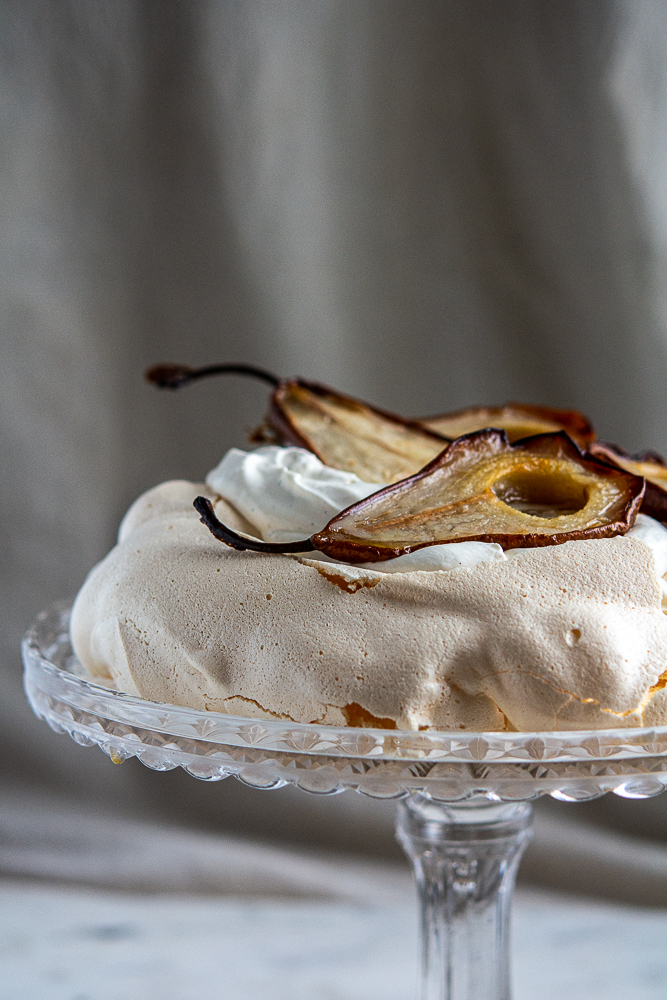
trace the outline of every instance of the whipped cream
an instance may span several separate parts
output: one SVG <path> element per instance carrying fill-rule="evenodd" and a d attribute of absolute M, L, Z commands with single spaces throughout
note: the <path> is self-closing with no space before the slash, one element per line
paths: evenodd
<path fill-rule="evenodd" d="M 290 542 L 309 537 L 323 528 L 338 512 L 383 488 L 383 484 L 367 483 L 354 474 L 325 466 L 313 453 L 298 447 L 264 446 L 251 453 L 235 448 L 228 451 L 217 467 L 206 475 L 206 484 L 230 503 L 257 528 L 263 540 L 271 542 Z"/>
<path fill-rule="evenodd" d="M 297 447 L 264 446 L 253 452 L 246 452 L 235 448 L 228 451 L 218 466 L 207 475 L 206 484 L 235 508 L 248 521 L 256 527 L 262 540 L 281 543 L 307 538 L 324 527 L 339 512 L 383 488 L 386 484 L 366 483 L 353 473 L 340 471 L 326 466 L 312 453 Z M 450 570 L 506 558 L 501 546 L 495 543 L 473 542 L 457 542 L 431 546 L 382 562 L 361 565 L 381 573 Z M 334 561 L 322 553 L 309 554 L 309 559 L 318 558 L 324 561 Z"/>
<path fill-rule="evenodd" d="M 659 577 L 663 577 L 667 571 L 667 529 L 659 522 L 643 514 L 638 514 L 634 526 L 627 533 L 626 537 L 632 537 L 640 540 L 652 551 L 656 566 L 656 570 Z"/>

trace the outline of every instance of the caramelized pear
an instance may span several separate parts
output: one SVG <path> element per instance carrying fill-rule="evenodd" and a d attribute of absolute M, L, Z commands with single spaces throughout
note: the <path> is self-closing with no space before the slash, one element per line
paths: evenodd
<path fill-rule="evenodd" d="M 217 538 L 236 548 L 268 552 L 322 551 L 334 559 L 351 563 L 381 562 L 435 544 L 465 541 L 499 542 L 505 549 L 551 545 L 573 540 L 601 538 L 624 533 L 633 525 L 644 491 L 644 479 L 585 456 L 564 432 L 535 436 L 512 445 L 503 431 L 489 429 L 458 438 L 417 474 L 385 488 L 336 515 L 323 530 L 303 541 L 284 545 L 264 543 L 233 532 L 216 519 L 209 501 L 200 497 L 194 502 L 203 522 Z"/>
<path fill-rule="evenodd" d="M 154 366 L 145 373 L 146 379 L 162 388 L 179 388 L 196 379 L 215 374 L 244 374 L 260 378 L 274 386 L 268 417 L 269 426 L 280 442 L 299 446 L 311 451 L 326 465 L 355 474 L 365 482 L 389 484 L 414 474 L 439 453 L 449 439 L 414 422 L 386 412 L 314 382 L 303 380 L 282 380 L 265 370 L 246 365 L 218 365 L 197 369 L 182 365 L 163 364 Z"/>
<path fill-rule="evenodd" d="M 646 488 L 640 511 L 661 521 L 667 521 L 667 465 L 661 456 L 653 452 L 644 452 L 633 455 L 628 453 L 618 446 L 603 442 L 593 442 L 587 452 L 596 458 L 637 476 L 643 476 L 646 480 Z"/>
<path fill-rule="evenodd" d="M 504 430 L 511 442 L 530 436 L 563 430 L 582 448 L 586 448 L 589 443 L 595 439 L 595 432 L 586 417 L 574 410 L 562 410 L 517 403 L 508 403 L 501 407 L 483 407 L 466 409 L 438 416 L 423 418 L 419 422 L 428 428 L 448 437 L 453 438 L 490 427 Z"/>

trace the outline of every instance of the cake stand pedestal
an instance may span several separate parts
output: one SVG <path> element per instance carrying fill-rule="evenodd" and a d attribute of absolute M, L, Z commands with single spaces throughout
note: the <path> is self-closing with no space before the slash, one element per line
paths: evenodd
<path fill-rule="evenodd" d="M 630 798 L 648 798 L 667 788 L 667 728 L 525 733 L 422 732 L 344 728 L 237 717 L 145 701 L 105 687 L 87 678 L 72 654 L 68 633 L 69 609 L 63 603 L 46 611 L 29 631 L 23 644 L 25 690 L 34 712 L 58 732 L 69 734 L 81 746 L 98 746 L 117 764 L 134 755 L 152 770 L 167 770 L 179 766 L 198 779 L 216 781 L 232 775 L 255 788 L 277 788 L 290 783 L 312 793 L 333 794 L 350 788 L 375 798 L 398 798 L 397 835 L 413 866 L 421 905 L 423 963 L 422 1000 L 510 1000 L 508 932 L 511 898 L 520 857 L 530 835 L 530 801 L 546 793 L 565 801 L 583 801 L 611 792 Z"/>
<path fill-rule="evenodd" d="M 486 800 L 446 806 L 421 795 L 412 795 L 398 805 L 397 836 L 413 865 L 420 901 L 422 945 L 422 1000 L 510 1000 L 509 923 L 511 899 L 520 858 L 530 835 L 531 803 L 509 803 L 491 804 Z"/>

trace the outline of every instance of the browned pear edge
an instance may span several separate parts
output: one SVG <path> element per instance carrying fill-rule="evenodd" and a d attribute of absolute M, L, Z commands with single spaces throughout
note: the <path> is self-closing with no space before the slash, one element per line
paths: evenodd
<path fill-rule="evenodd" d="M 304 448 L 312 452 L 326 465 L 325 459 L 318 451 L 313 442 L 302 434 L 287 412 L 284 401 L 287 391 L 294 386 L 304 388 L 316 395 L 344 404 L 351 404 L 394 424 L 411 430 L 420 437 L 448 444 L 452 439 L 428 429 L 417 421 L 408 419 L 373 406 L 357 398 L 345 395 L 329 387 L 314 381 L 303 379 L 286 379 L 281 381 L 272 394 L 268 418 L 270 424 L 285 443 Z"/>
<path fill-rule="evenodd" d="M 592 457 L 586 457 L 564 431 L 533 436 L 511 444 L 503 431 L 487 429 L 463 436 L 451 443 L 418 473 L 395 484 L 385 487 L 337 514 L 322 531 L 302 541 L 287 543 L 266 543 L 243 536 L 221 523 L 214 514 L 212 505 L 206 498 L 198 497 L 194 503 L 202 521 L 219 540 L 236 549 L 270 553 L 295 553 L 319 550 L 335 559 L 352 564 L 384 561 L 426 547 L 443 543 L 443 539 L 396 546 L 375 546 L 365 543 L 332 539 L 329 530 L 341 518 L 364 508 L 379 497 L 400 494 L 436 470 L 450 458 L 455 450 L 475 450 L 491 443 L 498 447 L 498 451 L 521 450 L 540 455 L 571 458 L 595 475 L 624 479 L 627 498 L 620 517 L 606 525 L 548 535 L 537 532 L 526 534 L 489 533 L 458 537 L 455 542 L 470 541 L 497 542 L 505 549 L 554 545 L 573 540 L 587 540 L 625 534 L 634 522 L 644 494 L 645 480 Z"/>
<path fill-rule="evenodd" d="M 627 499 L 618 519 L 593 528 L 566 531 L 549 535 L 536 532 L 522 534 L 488 533 L 457 537 L 455 542 L 474 541 L 498 543 L 503 549 L 537 547 L 561 544 L 568 541 L 604 538 L 626 533 L 634 523 L 643 497 L 645 485 L 644 479 L 585 456 L 575 442 L 563 431 L 534 435 L 511 444 L 504 431 L 495 429 L 485 429 L 458 438 L 415 475 L 387 487 L 352 505 L 332 519 L 324 529 L 310 538 L 314 546 L 333 558 L 352 563 L 381 561 L 447 541 L 442 539 L 392 547 L 332 539 L 327 533 L 337 520 L 361 510 L 370 502 L 380 497 L 405 492 L 413 484 L 425 478 L 451 458 L 454 450 L 473 449 L 490 442 L 498 445 L 500 450 L 521 450 L 537 454 L 571 458 L 596 475 L 608 478 L 611 472 L 626 479 Z"/>
<path fill-rule="evenodd" d="M 647 451 L 634 454 L 629 453 L 619 446 L 608 442 L 595 441 L 588 446 L 588 454 L 617 468 L 623 469 L 622 465 L 617 461 L 619 457 L 631 462 L 638 462 L 655 465 L 657 470 L 664 470 L 667 474 L 667 464 L 662 456 L 652 451 Z M 641 506 L 641 512 L 660 521 L 667 521 L 667 491 L 649 479 L 646 479 L 646 487 Z"/>
<path fill-rule="evenodd" d="M 596 434 L 589 420 L 578 411 L 558 409 L 529 404 L 509 402 L 502 406 L 494 407 L 473 407 L 429 417 L 419 418 L 417 422 L 428 428 L 432 422 L 468 417 L 475 418 L 478 414 L 481 421 L 486 422 L 488 413 L 501 410 L 512 411 L 519 416 L 546 420 L 559 425 L 580 447 L 585 447 L 595 440 Z M 489 425 L 493 426 L 493 417 L 488 417 Z"/>

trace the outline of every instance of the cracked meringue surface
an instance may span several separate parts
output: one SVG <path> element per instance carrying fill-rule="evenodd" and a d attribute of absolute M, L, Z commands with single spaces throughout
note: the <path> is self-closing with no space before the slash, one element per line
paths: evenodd
<path fill-rule="evenodd" d="M 667 530 L 643 516 L 627 536 L 587 541 L 459 558 L 449 553 L 436 569 L 409 565 L 391 572 L 305 557 L 234 551 L 213 539 L 191 505 L 197 494 L 210 497 L 218 517 L 236 530 L 260 536 L 258 526 L 238 509 L 245 506 L 237 495 L 233 506 L 219 495 L 220 483 L 209 475 L 207 486 L 180 481 L 162 484 L 139 498 L 124 518 L 117 547 L 90 573 L 76 600 L 70 622 L 75 653 L 91 674 L 147 699 L 246 716 L 400 729 L 537 730 L 606 728 L 667 723 L 667 619 L 662 610 L 662 576 L 667 568 Z M 464 548 L 462 543 L 424 550 Z"/>

